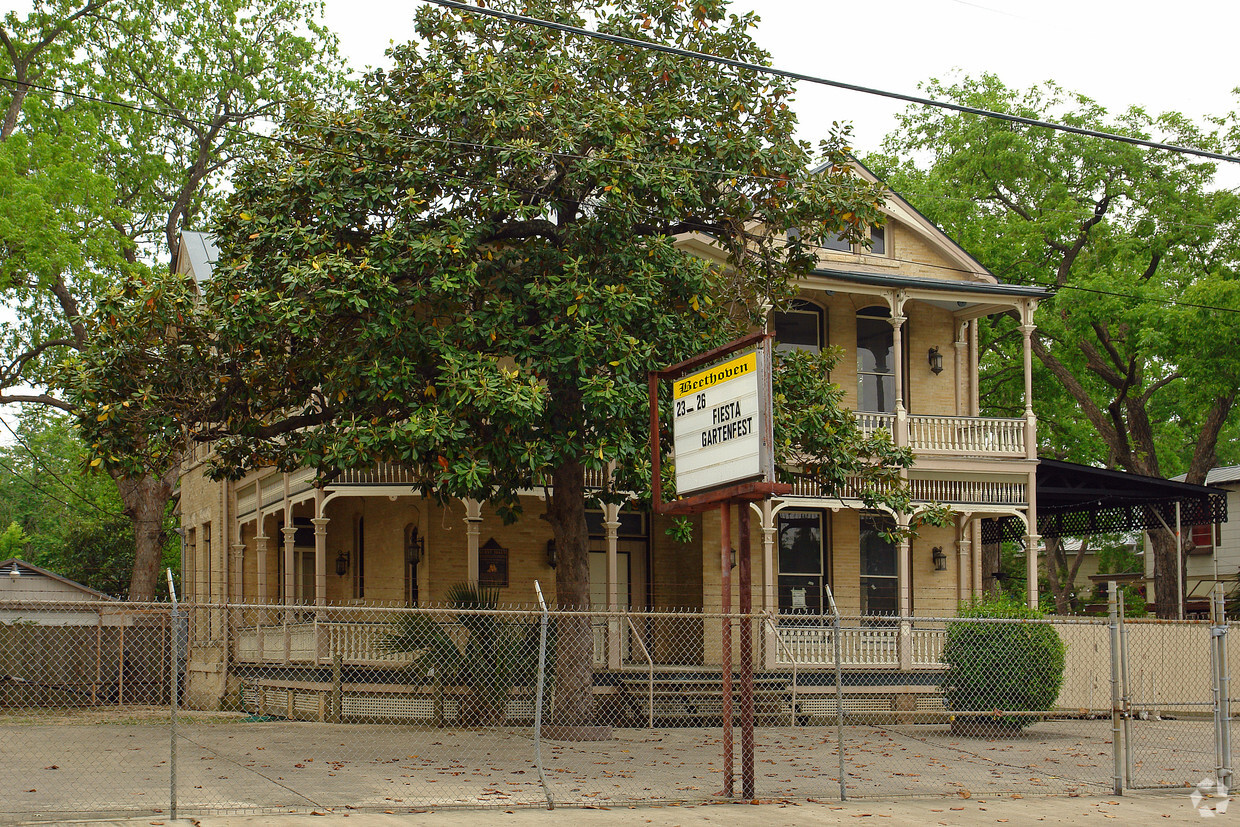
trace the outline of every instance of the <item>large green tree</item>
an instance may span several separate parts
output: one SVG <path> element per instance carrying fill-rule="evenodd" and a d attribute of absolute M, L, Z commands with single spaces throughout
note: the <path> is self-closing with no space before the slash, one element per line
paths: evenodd
<path fill-rule="evenodd" d="M 1240 198 L 1214 183 L 1215 166 L 1191 156 L 932 109 L 910 109 L 885 144 L 883 156 L 869 159 L 890 183 L 1007 282 L 1052 286 L 1055 293 L 1041 308 L 1032 348 L 1037 360 L 1034 407 L 1040 419 L 1040 452 L 1156 477 L 1186 473 L 1188 481 L 1200 483 L 1221 455 L 1234 462 L 1235 451 L 1219 445 L 1220 435 L 1232 420 L 1240 379 L 1240 281 L 1237 277 Z M 1137 107 L 1113 115 L 1092 100 L 1049 83 L 1023 91 L 1009 88 L 993 75 L 927 84 L 930 96 L 968 105 L 1133 136 L 1216 149 L 1218 139 L 1175 112 L 1154 116 Z M 983 405 L 995 412 L 1020 410 L 1018 319 L 1003 317 L 983 328 Z M 1159 616 L 1176 616 L 1176 550 L 1171 531 L 1151 531 Z"/>
<path fill-rule="evenodd" d="M 369 75 L 351 107 L 307 112 L 286 124 L 287 147 L 242 170 L 219 229 L 222 256 L 206 302 L 216 334 L 220 394 L 211 419 L 221 473 L 236 474 L 261 465 L 316 467 L 323 476 L 385 460 L 411 467 L 429 495 L 484 499 L 509 518 L 520 512 L 519 491 L 548 486 L 547 516 L 557 545 L 556 596 L 562 608 L 589 603 L 585 471 L 617 464 L 616 490 L 641 490 L 650 471 L 646 441 L 646 373 L 720 344 L 763 323 L 766 309 L 788 298 L 788 278 L 814 262 L 806 245 L 783 246 L 771 231 L 799 227 L 805 239 L 842 231 L 853 237 L 880 217 L 881 191 L 851 173 L 841 135 L 824 147 L 826 168 L 812 175 L 810 148 L 794 140 L 789 84 L 745 71 L 424 6 L 416 14 L 417 41 L 392 49 L 393 69 Z M 831 355 L 789 359 L 780 370 L 780 406 L 801 416 L 778 430 L 782 449 L 804 461 L 795 469 L 836 485 L 850 472 L 867 480 L 873 498 L 900 499 L 892 484 L 909 458 L 881 437 L 864 439 L 824 378 Z M 769 59 L 748 34 L 755 18 L 731 16 L 723 0 L 693 3 L 540 0 L 498 7 L 751 62 Z M 586 723 L 592 714 L 589 619 L 569 614 L 557 626 L 557 720 Z M 696 254 L 677 243 L 697 240 Z"/>
<path fill-rule="evenodd" d="M 0 226 L 0 297 L 7 312 L 1 329 L 6 355 L 0 370 L 0 403 L 40 404 L 81 416 L 83 371 L 73 362 L 92 347 L 97 324 L 89 321 L 100 300 L 114 290 L 129 297 L 168 277 L 180 230 L 202 220 L 217 198 L 229 167 L 254 148 L 249 130 L 278 115 L 292 102 L 331 92 L 339 78 L 334 39 L 317 24 L 322 0 L 161 0 L 136 4 L 102 0 L 39 0 L 25 19 L 10 11 L 0 26 Z M 95 441 L 97 465 L 112 475 L 133 528 L 135 550 L 128 592 L 130 599 L 150 599 L 156 592 L 167 509 L 179 473 L 184 444 L 177 433 L 132 431 Z M 140 379 L 148 369 L 145 360 L 155 342 L 118 369 Z M 133 420 L 105 417 L 96 421 L 111 429 L 133 428 L 154 417 Z M 129 408 L 157 404 L 159 397 L 139 392 L 124 400 Z M 130 454 L 98 449 L 111 441 L 136 447 Z"/>

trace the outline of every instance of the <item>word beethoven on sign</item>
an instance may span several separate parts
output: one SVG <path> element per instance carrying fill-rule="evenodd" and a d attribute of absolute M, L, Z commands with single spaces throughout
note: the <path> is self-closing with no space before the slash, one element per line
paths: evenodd
<path fill-rule="evenodd" d="M 759 378 L 757 352 L 752 351 L 707 369 L 683 377 L 674 381 L 674 433 L 676 486 L 678 495 L 758 477 L 762 475 L 759 400 Z"/>

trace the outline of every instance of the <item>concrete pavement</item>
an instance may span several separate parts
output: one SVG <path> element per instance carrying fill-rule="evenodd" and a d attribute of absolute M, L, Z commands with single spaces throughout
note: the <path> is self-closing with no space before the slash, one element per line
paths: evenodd
<path fill-rule="evenodd" d="M 1122 796 L 1043 797 L 999 796 L 949 799 L 943 798 L 890 801 L 855 801 L 763 802 L 758 805 L 722 804 L 683 806 L 534 809 L 483 809 L 429 810 L 402 814 L 346 812 L 339 809 L 299 815 L 272 814 L 204 816 L 175 820 L 150 817 L 111 821 L 22 822 L 28 824 L 96 825 L 112 827 L 141 827 L 187 825 L 202 827 L 379 827 L 555 827 L 616 827 L 632 825 L 674 825 L 678 827 L 790 827 L 808 824 L 865 824 L 872 820 L 882 824 L 909 825 L 1077 824 L 1081 823 L 1158 824 L 1198 823 L 1203 817 L 1190 799 L 1191 789 L 1128 793 Z M 1240 804 L 1232 812 L 1219 814 L 1224 825 L 1229 817 L 1240 824 Z"/>

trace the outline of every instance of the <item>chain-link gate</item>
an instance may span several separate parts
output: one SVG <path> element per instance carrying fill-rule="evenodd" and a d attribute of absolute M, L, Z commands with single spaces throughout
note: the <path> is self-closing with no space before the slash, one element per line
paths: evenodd
<path fill-rule="evenodd" d="M 1112 615 L 1117 617 L 1119 634 L 1119 714 L 1122 724 L 1123 759 L 1122 784 L 1127 788 L 1180 787 L 1198 785 L 1204 778 L 1230 789 L 1231 751 L 1228 658 L 1228 629 L 1222 604 L 1222 593 L 1212 595 L 1212 621 L 1167 621 L 1124 619 L 1123 606 L 1112 599 Z"/>
<path fill-rule="evenodd" d="M 545 607 L 495 607 L 486 595 L 461 595 L 450 605 L 432 608 L 28 602 L 0 606 L 0 819 L 106 814 L 359 810 L 405 812 L 431 806 L 560 806 L 727 800 L 728 778 L 745 779 L 744 743 L 734 736 L 733 766 L 724 765 L 726 694 L 720 668 L 723 639 L 738 643 L 745 624 L 752 642 L 753 797 L 760 800 L 1109 793 L 1117 787 L 1196 785 L 1202 778 L 1230 780 L 1229 652 L 1235 644 L 1226 624 L 1123 620 L 1116 605 L 1112 618 L 887 618 L 797 614 L 549 610 Z M 733 680 L 732 721 L 743 720 L 740 674 Z"/>

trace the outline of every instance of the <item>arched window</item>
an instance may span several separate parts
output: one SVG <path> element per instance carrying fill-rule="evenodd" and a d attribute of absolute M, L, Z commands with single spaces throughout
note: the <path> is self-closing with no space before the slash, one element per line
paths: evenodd
<path fill-rule="evenodd" d="M 893 328 L 890 322 L 890 312 L 887 307 L 876 306 L 859 309 L 857 316 L 857 342 L 858 410 L 865 412 L 895 413 L 895 361 Z"/>
<path fill-rule="evenodd" d="M 773 312 L 773 324 L 777 351 L 803 350 L 818 353 L 826 343 L 825 316 L 823 309 L 819 306 L 807 301 L 795 299 L 788 310 Z"/>

